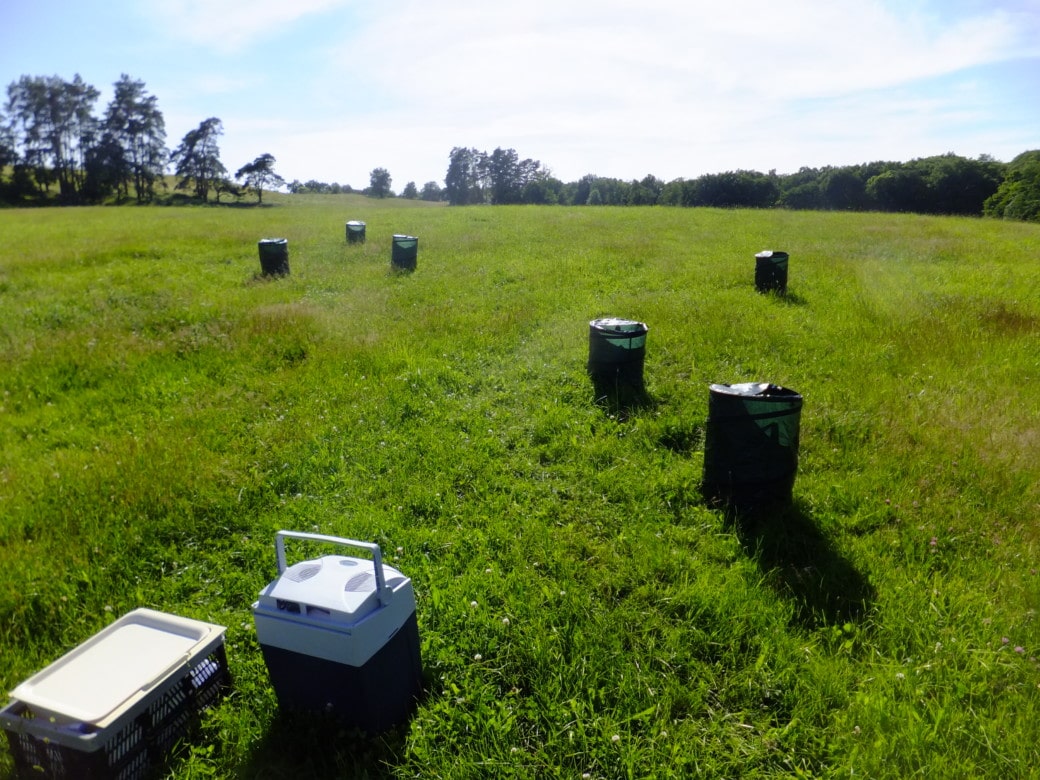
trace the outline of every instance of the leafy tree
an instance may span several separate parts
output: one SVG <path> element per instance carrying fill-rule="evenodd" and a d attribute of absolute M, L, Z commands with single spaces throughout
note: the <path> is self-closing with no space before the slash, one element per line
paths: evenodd
<path fill-rule="evenodd" d="M 693 202 L 687 205 L 719 207 L 738 207 L 763 208 L 775 205 L 779 192 L 779 188 L 774 176 L 754 171 L 738 170 L 717 174 L 710 174 L 702 176 L 695 180 L 692 194 Z"/>
<path fill-rule="evenodd" d="M 128 185 L 125 174 L 128 169 L 124 155 L 124 149 L 109 133 L 105 133 L 100 142 L 89 150 L 86 162 L 86 175 L 82 194 L 90 201 L 100 202 L 114 193 L 121 197 L 128 195 Z"/>
<path fill-rule="evenodd" d="M 850 168 L 836 168 L 827 172 L 821 181 L 825 207 L 830 209 L 847 210 L 856 210 L 863 209 L 867 204 L 865 181 L 861 176 Z"/>
<path fill-rule="evenodd" d="M 14 165 L 18 160 L 17 150 L 15 138 L 2 114 L 0 114 L 0 183 L 2 183 L 4 178 L 4 174 L 7 168 Z"/>
<path fill-rule="evenodd" d="M 923 213 L 929 210 L 929 197 L 928 184 L 919 170 L 905 167 L 896 167 L 870 178 L 867 182 L 865 191 L 867 195 L 880 208 L 886 211 Z"/>
<path fill-rule="evenodd" d="M 524 187 L 542 173 L 541 164 L 537 161 L 529 159 L 520 160 L 516 150 L 496 148 L 490 156 L 483 155 L 485 161 L 490 190 L 490 200 L 492 204 L 514 204 L 522 202 Z"/>
<path fill-rule="evenodd" d="M 243 191 L 235 182 L 225 176 L 221 176 L 212 181 L 212 188 L 215 194 L 215 199 L 217 203 L 221 203 L 221 196 L 226 193 L 237 199 L 243 196 Z"/>
<path fill-rule="evenodd" d="M 445 186 L 444 190 L 450 205 L 465 205 L 484 202 L 483 184 L 487 174 L 487 166 L 486 155 L 473 148 L 454 147 L 449 156 L 449 165 L 445 178 Z"/>
<path fill-rule="evenodd" d="M 522 197 L 522 202 L 526 204 L 543 205 L 554 205 L 560 203 L 565 196 L 563 191 L 565 186 L 562 181 L 553 177 L 544 169 L 524 186 Z"/>
<path fill-rule="evenodd" d="M 920 169 L 927 181 L 929 192 L 929 212 L 941 214 L 977 215 L 982 214 L 985 201 L 998 191 L 1003 175 L 1002 165 L 984 156 L 976 161 L 950 153 L 913 162 L 910 166 Z"/>
<path fill-rule="evenodd" d="M 676 206 L 683 206 L 683 191 L 684 179 L 679 178 L 669 182 L 663 186 L 657 201 L 659 205 Z"/>
<path fill-rule="evenodd" d="M 8 86 L 8 102 L 6 108 L 11 120 L 11 130 L 19 138 L 22 148 L 22 164 L 33 170 L 35 180 L 40 187 L 47 188 L 52 181 L 57 181 L 64 200 L 76 200 L 84 183 L 87 153 L 96 141 L 98 124 L 92 110 L 100 93 L 76 74 L 70 83 L 58 77 L 23 77 Z"/>
<path fill-rule="evenodd" d="M 424 184 L 420 193 L 420 198 L 424 201 L 429 201 L 433 202 L 443 200 L 444 198 L 444 192 L 438 183 L 434 181 L 429 181 Z"/>
<path fill-rule="evenodd" d="M 813 181 L 800 184 L 782 190 L 779 200 L 779 204 L 787 208 L 805 210 L 822 209 L 824 204 L 824 197 L 820 186 L 818 182 Z"/>
<path fill-rule="evenodd" d="M 410 181 L 405 186 L 400 196 L 401 198 L 412 199 L 419 199 L 419 193 L 414 181 Z"/>
<path fill-rule="evenodd" d="M 392 196 L 391 183 L 392 181 L 390 173 L 384 168 L 379 167 L 372 170 L 370 174 L 370 186 L 367 194 L 373 197 L 384 198 Z"/>
<path fill-rule="evenodd" d="M 181 178 L 176 189 L 187 189 L 192 185 L 196 196 L 206 202 L 211 188 L 220 180 L 227 177 L 227 170 L 221 161 L 217 140 L 223 132 L 221 120 L 212 117 L 201 122 L 199 126 L 185 135 L 181 143 L 173 152 L 171 158 L 175 165 L 175 174 Z"/>
<path fill-rule="evenodd" d="M 270 188 L 285 185 L 284 179 L 273 170 L 276 159 L 269 153 L 264 153 L 251 162 L 241 167 L 235 174 L 236 179 L 244 180 L 245 187 L 254 189 L 258 197 L 258 204 L 262 204 L 262 194 L 265 187 Z"/>
<path fill-rule="evenodd" d="M 984 213 L 988 216 L 1006 219 L 1040 221 L 1040 150 L 1031 150 L 1018 155 L 1007 165 L 1004 179 L 994 194 L 987 199 L 984 205 Z"/>
<path fill-rule="evenodd" d="M 116 143 L 123 152 L 117 157 L 110 154 L 103 156 L 120 165 L 115 175 L 123 194 L 127 194 L 131 181 L 139 203 L 153 199 L 155 182 L 161 178 L 166 166 L 168 154 L 165 144 L 166 137 L 164 119 L 157 106 L 157 98 L 146 93 L 144 82 L 123 74 L 114 85 L 114 96 L 107 108 L 102 127 L 107 143 Z"/>

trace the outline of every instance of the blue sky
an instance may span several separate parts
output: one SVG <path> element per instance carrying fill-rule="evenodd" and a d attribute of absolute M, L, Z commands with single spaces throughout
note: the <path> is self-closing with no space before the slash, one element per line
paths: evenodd
<path fill-rule="evenodd" d="M 742 168 L 785 173 L 800 168 L 919 157 L 952 152 L 972 158 L 985 153 L 1004 161 L 1040 145 L 1040 0 L 527 0 L 513 5 L 470 0 L 5 0 L 0 9 L 0 80 L 5 86 L 23 75 L 79 75 L 102 91 L 100 116 L 121 73 L 144 81 L 165 116 L 169 148 L 208 116 L 222 119 L 221 156 L 231 172 L 266 151 L 277 157 L 276 170 L 287 179 L 316 179 L 364 188 L 374 167 L 387 168 L 398 191 L 408 182 L 443 181 L 451 147 L 514 148 L 521 156 L 537 159 L 566 182 L 588 173 L 627 179 L 653 174 L 664 180 Z"/>

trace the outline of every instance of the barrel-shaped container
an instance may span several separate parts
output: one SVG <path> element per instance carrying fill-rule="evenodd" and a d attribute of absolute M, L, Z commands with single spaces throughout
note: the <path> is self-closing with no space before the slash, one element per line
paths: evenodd
<path fill-rule="evenodd" d="M 593 382 L 597 398 L 626 403 L 638 400 L 645 390 L 643 373 L 648 326 L 638 321 L 614 317 L 591 320 L 589 324 L 589 349 L 587 370 Z"/>
<path fill-rule="evenodd" d="M 289 266 L 288 243 L 287 239 L 281 238 L 266 238 L 258 241 L 259 256 L 262 273 L 266 276 L 283 276 L 289 274 Z"/>
<path fill-rule="evenodd" d="M 418 237 L 400 234 L 394 234 L 392 238 L 391 266 L 396 270 L 407 271 L 414 271 L 417 265 L 417 259 Z"/>
<path fill-rule="evenodd" d="M 366 223 L 362 221 L 352 220 L 345 223 L 345 234 L 347 243 L 352 244 L 365 243 L 366 237 Z"/>
<path fill-rule="evenodd" d="M 785 252 L 770 250 L 766 250 L 756 254 L 755 283 L 757 292 L 774 292 L 782 295 L 786 294 L 788 277 L 788 269 L 789 255 Z"/>
<path fill-rule="evenodd" d="M 702 492 L 709 505 L 731 508 L 742 514 L 790 504 L 797 469 L 802 396 L 793 390 L 768 383 L 711 384 L 706 426 Z"/>

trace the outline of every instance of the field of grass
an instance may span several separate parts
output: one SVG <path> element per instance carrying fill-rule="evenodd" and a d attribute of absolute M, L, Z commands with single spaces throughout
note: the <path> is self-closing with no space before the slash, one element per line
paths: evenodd
<path fill-rule="evenodd" d="M 122 614 L 140 605 L 225 625 L 233 690 L 167 767 L 172 778 L 1028 777 L 1040 764 L 1040 225 L 871 214 L 633 208 L 447 207 L 346 196 L 297 196 L 257 208 L 99 208 L 0 210 L 0 686 L 8 690 Z M 427 694 L 407 725 L 373 740 L 316 719 L 279 714 L 252 624 L 251 603 L 275 574 L 274 533 L 283 528 L 375 541 L 414 584 Z M 745 381 L 771 381 L 802 393 L 800 461 L 792 508 L 753 523 L 733 522 L 705 505 L 700 493 L 708 386 Z M 646 405 L 618 411 L 595 404 L 586 368 L 589 320 L 610 314 L 647 322 Z M 791 253 L 787 297 L 755 293 L 753 254 L 769 247 Z M 261 278 L 255 242 L 270 235 L 289 239 L 290 276 Z M 389 272 L 392 233 L 419 235 L 418 268 L 412 275 Z M 366 220 L 368 243 L 347 246 L 343 223 Z M 11 769 L 8 753 L 0 749 L 0 776 Z M 337 552 L 304 545 L 298 555 Z"/>

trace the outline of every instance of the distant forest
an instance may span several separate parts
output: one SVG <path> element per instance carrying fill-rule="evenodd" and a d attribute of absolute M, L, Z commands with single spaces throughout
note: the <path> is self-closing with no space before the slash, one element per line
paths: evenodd
<path fill-rule="evenodd" d="M 448 202 L 452 205 L 505 204 L 775 208 L 879 211 L 978 216 L 1040 221 L 1040 150 L 1025 151 L 1007 164 L 985 155 L 973 160 L 950 153 L 903 162 L 881 161 L 844 166 L 806 167 L 789 174 L 739 170 L 664 181 L 652 175 L 629 181 L 589 174 L 574 182 L 562 182 L 537 160 L 521 159 L 515 150 L 498 148 L 490 153 L 472 148 L 453 147 L 443 184 L 431 181 L 420 188 L 410 181 L 397 196 L 391 188 L 390 172 L 380 167 L 371 171 L 369 186 L 359 192 L 375 197 L 399 197 Z M 100 92 L 76 75 L 71 82 L 58 77 L 24 76 L 7 86 L 7 100 L 0 114 L 0 204 L 17 205 L 220 201 L 223 196 L 239 199 L 252 190 L 261 202 L 264 190 L 285 186 L 290 193 L 339 193 L 356 191 L 348 185 L 315 181 L 286 183 L 274 170 L 275 157 L 267 152 L 242 165 L 232 177 L 221 160 L 218 142 L 224 128 L 216 117 L 205 119 L 172 150 L 167 149 L 164 118 L 142 82 L 123 74 L 114 85 L 113 98 L 100 117 L 94 111 Z M 176 180 L 171 194 L 166 176 L 171 170 Z"/>

